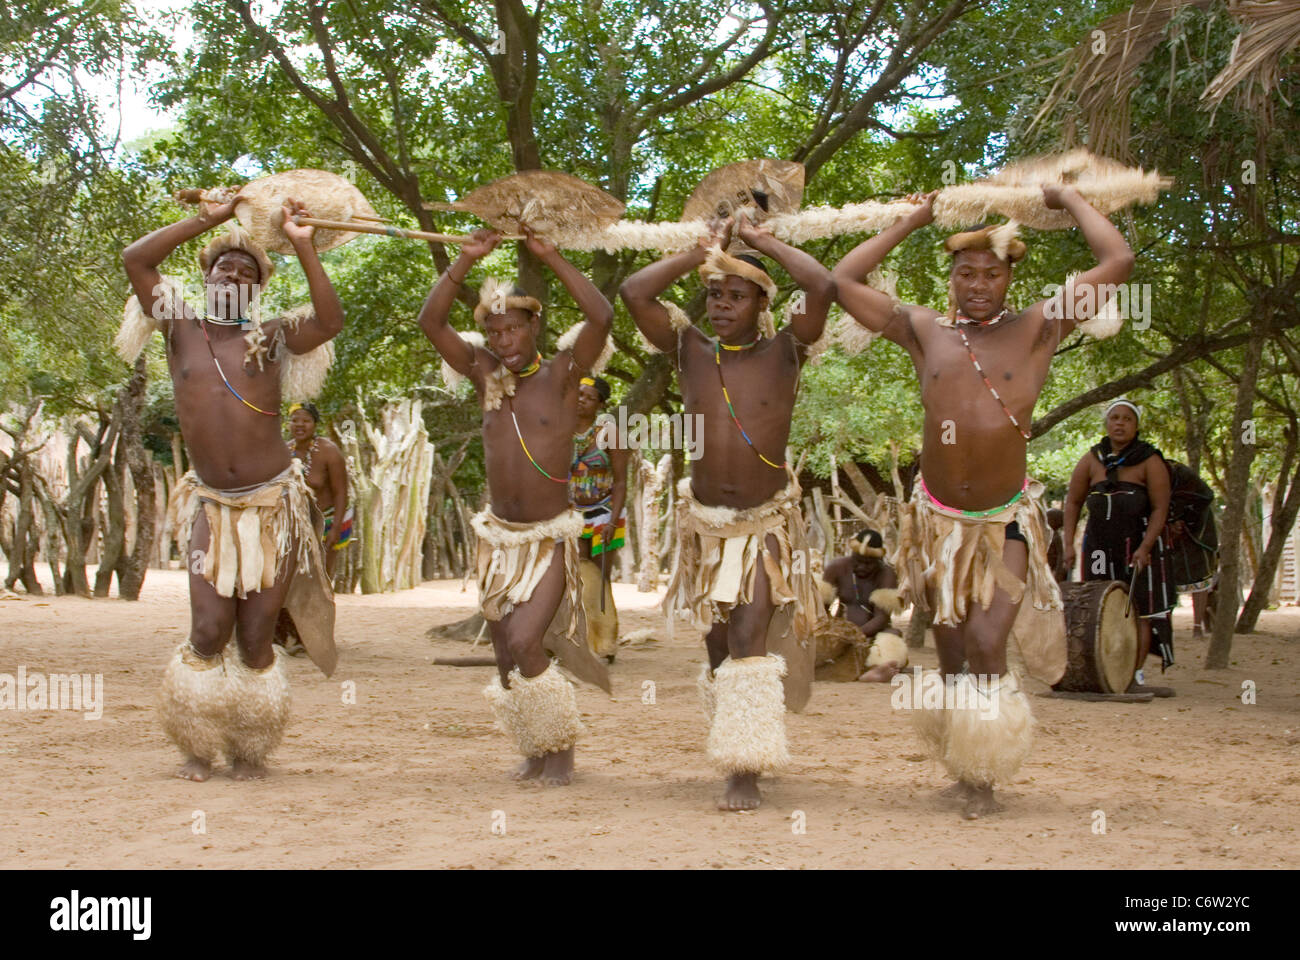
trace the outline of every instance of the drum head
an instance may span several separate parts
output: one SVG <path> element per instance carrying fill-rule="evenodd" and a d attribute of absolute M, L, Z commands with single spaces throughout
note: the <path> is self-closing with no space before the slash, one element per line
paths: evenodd
<path fill-rule="evenodd" d="M 1128 592 L 1121 583 L 1115 581 L 1103 596 L 1096 638 L 1096 647 L 1098 671 L 1108 689 L 1103 692 L 1120 693 L 1126 691 L 1134 676 L 1137 650 L 1137 633 L 1136 612 L 1132 610 L 1125 617 L 1124 610 Z"/>

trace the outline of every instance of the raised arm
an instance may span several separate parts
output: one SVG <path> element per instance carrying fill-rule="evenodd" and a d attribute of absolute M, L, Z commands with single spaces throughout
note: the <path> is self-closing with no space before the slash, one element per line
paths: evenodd
<path fill-rule="evenodd" d="M 525 245 L 537 258 L 552 270 L 571 295 L 586 318 L 571 349 L 576 375 L 580 376 L 589 371 L 599 358 L 605 347 L 613 323 L 613 308 L 605 297 L 585 275 L 566 260 L 552 243 L 538 237 L 524 224 Z"/>
<path fill-rule="evenodd" d="M 898 310 L 892 297 L 867 285 L 863 279 L 881 264 L 887 255 L 912 232 L 933 222 L 933 204 L 937 190 L 921 198 L 921 206 L 915 211 L 859 245 L 841 260 L 832 271 L 838 301 L 855 320 L 868 329 L 905 346 L 909 346 L 913 337 L 909 314 Z"/>
<path fill-rule="evenodd" d="M 330 550 L 337 543 L 340 535 L 347 501 L 347 478 L 346 461 L 338 447 L 328 440 L 322 447 L 321 453 L 325 454 L 324 458 L 328 472 L 328 480 L 335 512 L 335 521 L 327 537 L 325 548 Z"/>
<path fill-rule="evenodd" d="M 804 294 L 803 310 L 792 314 L 790 324 L 795 337 L 805 345 L 811 345 L 822 336 L 828 311 L 835 298 L 835 283 L 829 270 L 810 255 L 777 239 L 766 228 L 753 225 L 743 214 L 736 220 L 736 232 L 739 239 L 755 249 L 780 263 L 795 281 Z"/>
<path fill-rule="evenodd" d="M 612 540 L 616 523 L 623 510 L 626 501 L 627 479 L 627 473 L 630 456 L 630 450 L 622 447 L 615 447 L 608 450 L 613 478 L 610 506 L 612 523 L 611 528 L 605 535 L 606 544 Z"/>
<path fill-rule="evenodd" d="M 1133 565 L 1139 569 L 1149 564 L 1151 552 L 1157 540 L 1164 530 L 1169 508 L 1171 494 L 1168 467 L 1160 455 L 1150 457 L 1145 461 L 1146 473 L 1145 477 L 1147 490 L 1152 509 L 1144 538 L 1132 558 Z"/>
<path fill-rule="evenodd" d="M 670 256 L 651 264 L 629 277 L 620 287 L 620 294 L 638 328 L 651 344 L 674 360 L 677 341 L 677 334 L 670 320 L 667 309 L 658 301 L 658 297 L 678 278 L 703 264 L 711 247 L 720 244 L 725 249 L 731 231 L 731 220 L 711 225 L 714 234 L 702 239 L 696 247 Z"/>
<path fill-rule="evenodd" d="M 1077 464 L 1071 476 L 1064 505 L 1063 543 L 1065 570 L 1072 571 L 1075 561 L 1075 540 L 1077 526 L 1089 488 L 1090 468 L 1090 459 L 1094 455 L 1089 451 Z"/>
<path fill-rule="evenodd" d="M 299 225 L 293 218 L 312 216 L 303 204 L 288 198 L 282 208 L 282 229 L 294 249 L 307 280 L 313 310 L 311 316 L 295 326 L 285 328 L 285 344 L 291 352 L 299 354 L 307 352 L 335 337 L 342 331 L 343 311 L 337 295 L 324 270 L 313 242 L 315 227 Z"/>
<path fill-rule="evenodd" d="M 158 267 L 178 246 L 228 220 L 233 216 L 235 203 L 233 199 L 223 204 L 202 204 L 200 213 L 194 217 L 160 228 L 137 240 L 125 248 L 122 254 L 123 265 L 134 292 L 145 314 L 160 319 L 163 310 L 170 309 L 162 303 L 161 275 Z"/>
<path fill-rule="evenodd" d="M 1074 187 L 1043 186 L 1044 203 L 1049 209 L 1065 209 L 1073 216 L 1097 260 L 1097 265 L 1081 274 L 1074 281 L 1075 301 L 1062 311 L 1059 337 L 1063 338 L 1081 321 L 1090 319 L 1102 306 L 1095 289 L 1098 284 L 1116 285 L 1126 282 L 1132 273 L 1136 257 L 1120 232 L 1108 219 L 1089 204 Z M 1091 285 L 1095 291 L 1081 303 L 1080 291 L 1086 290 Z M 1042 301 L 1030 309 L 1043 311 L 1047 301 Z"/>
<path fill-rule="evenodd" d="M 494 230 L 480 229 L 472 234 L 472 239 L 462 244 L 460 255 L 440 277 L 427 298 L 417 318 L 420 327 L 439 353 L 452 369 L 464 376 L 469 376 L 475 360 L 475 348 L 463 339 L 448 322 L 451 307 L 473 264 L 493 250 L 500 241 L 501 235 Z"/>

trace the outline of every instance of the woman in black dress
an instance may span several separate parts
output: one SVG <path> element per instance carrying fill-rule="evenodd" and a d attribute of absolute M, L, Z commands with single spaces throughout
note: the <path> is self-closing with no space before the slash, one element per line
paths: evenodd
<path fill-rule="evenodd" d="M 1139 408 L 1122 398 L 1111 403 L 1105 418 L 1106 436 L 1081 459 L 1072 475 L 1065 507 L 1064 538 L 1068 549 L 1072 546 L 1081 510 L 1086 504 L 1089 516 L 1083 537 L 1083 580 L 1118 580 L 1132 587 L 1132 604 L 1139 618 L 1138 671 L 1142 668 L 1149 653 L 1159 653 L 1164 667 L 1173 662 L 1170 610 L 1177 604 L 1177 594 L 1163 537 L 1170 499 L 1169 471 L 1160 450 L 1138 437 Z M 1130 692 L 1142 692 L 1142 677 L 1139 673 Z M 1068 559 L 1071 567 L 1075 559 L 1072 549 Z M 1153 630 L 1158 634 L 1153 648 Z"/>

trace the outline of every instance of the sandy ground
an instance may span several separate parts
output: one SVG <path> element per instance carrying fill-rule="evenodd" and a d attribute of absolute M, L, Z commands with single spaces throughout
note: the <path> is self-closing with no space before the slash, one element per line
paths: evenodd
<path fill-rule="evenodd" d="M 719 785 L 703 753 L 705 730 L 693 682 L 704 653 L 697 633 L 623 649 L 614 668 L 614 698 L 586 686 L 577 695 L 590 736 L 579 747 L 577 779 L 568 789 L 516 784 L 504 775 L 517 759 L 493 725 L 480 692 L 493 668 L 434 667 L 432 657 L 469 654 L 468 644 L 425 639 L 428 626 L 456 621 L 472 611 L 474 592 L 440 581 L 396 595 L 339 599 L 340 670 L 328 681 L 306 660 L 291 660 L 294 718 L 267 781 L 237 784 L 224 769 L 203 785 L 174 778 L 179 756 L 158 728 L 154 704 L 161 670 L 188 628 L 185 582 L 180 572 L 150 571 L 142 601 L 22 598 L 0 599 L 0 673 L 101 673 L 106 706 L 99 721 L 68 711 L 0 710 L 0 772 L 6 795 L 0 814 L 0 867 L 983 867 L 1294 867 L 1300 859 L 1300 610 L 1265 613 L 1259 634 L 1237 638 L 1232 669 L 1204 672 L 1205 642 L 1191 640 L 1189 611 L 1177 614 L 1178 663 L 1165 677 L 1179 697 L 1145 704 L 1086 703 L 1032 697 L 1039 726 L 1033 754 L 1002 796 L 1008 810 L 984 821 L 964 822 L 953 805 L 934 796 L 947 782 L 922 754 L 906 720 L 891 713 L 886 685 L 819 683 L 806 713 L 788 716 L 793 769 L 764 785 L 765 805 L 757 812 L 725 815 L 713 808 Z M 616 584 L 624 632 L 660 625 L 653 596 Z M 1257 704 L 1241 703 L 1242 681 L 1255 681 Z M 343 702 L 346 681 L 355 682 L 355 704 Z M 1105 834 L 1094 832 L 1096 810 L 1105 813 Z M 933 667 L 932 648 L 917 659 Z"/>

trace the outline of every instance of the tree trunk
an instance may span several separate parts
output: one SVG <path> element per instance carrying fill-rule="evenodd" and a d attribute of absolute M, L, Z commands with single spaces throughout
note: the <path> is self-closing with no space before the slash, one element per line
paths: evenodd
<path fill-rule="evenodd" d="M 67 549 L 64 583 L 67 592 L 90 598 L 91 591 L 86 572 L 86 555 L 89 542 L 94 530 L 94 511 L 98 487 L 102 474 L 109 466 L 118 430 L 117 418 L 101 411 L 101 425 L 98 433 L 92 433 L 84 423 L 77 424 L 69 444 L 67 462 L 70 489 L 58 509 Z M 84 440 L 90 448 L 90 459 L 83 465 L 77 464 L 77 448 L 80 440 Z"/>
<path fill-rule="evenodd" d="M 125 466 L 121 450 L 122 438 L 119 434 L 115 459 L 102 474 L 106 497 L 106 515 L 101 523 L 102 547 L 94 583 L 93 596 L 97 598 L 109 597 L 114 572 L 124 553 L 126 527 L 124 485 Z"/>
<path fill-rule="evenodd" d="M 658 500 L 664 481 L 664 471 L 651 465 L 648 459 L 642 459 L 640 481 L 641 491 L 639 517 L 641 560 L 637 586 L 639 592 L 654 592 L 659 586 L 659 517 Z M 658 467 L 663 467 L 669 455 L 665 454 Z"/>
<path fill-rule="evenodd" d="M 4 585 L 11 590 L 15 583 L 20 581 L 27 592 L 33 595 L 44 595 L 36 575 L 34 542 L 35 528 L 34 505 L 35 499 L 35 469 L 30 457 L 25 457 L 20 466 L 17 516 L 9 565 L 9 573 Z"/>
<path fill-rule="evenodd" d="M 62 575 L 60 569 L 60 525 L 57 511 L 43 479 L 37 475 L 36 493 L 40 501 L 45 522 L 44 549 L 46 560 L 49 565 L 56 594 L 60 596 L 64 594 Z"/>
<path fill-rule="evenodd" d="M 1257 317 L 1253 319 L 1251 336 L 1246 345 L 1232 423 L 1233 450 L 1225 478 L 1225 508 L 1220 538 L 1222 548 L 1218 597 L 1211 641 L 1205 663 L 1206 669 L 1223 669 L 1229 667 L 1233 632 L 1238 613 L 1238 598 L 1241 564 L 1241 545 L 1251 468 L 1256 450 L 1252 412 L 1264 341 L 1267 335 L 1267 318 Z"/>
<path fill-rule="evenodd" d="M 134 374 L 124 390 L 125 399 L 121 407 L 121 436 L 118 446 L 118 456 L 123 457 L 131 478 L 136 508 L 135 538 L 129 553 L 121 557 L 115 567 L 118 578 L 119 597 L 128 600 L 138 600 L 155 547 L 157 512 L 157 497 L 152 458 L 143 445 L 143 427 L 142 423 L 147 377 L 144 358 L 140 357 L 136 362 Z"/>
<path fill-rule="evenodd" d="M 1254 633 L 1260 614 L 1269 603 L 1270 595 L 1284 547 L 1289 534 L 1293 530 L 1300 511 L 1300 467 L 1298 467 L 1286 490 L 1286 496 L 1278 510 L 1275 497 L 1274 510 L 1270 519 L 1268 541 L 1260 560 L 1250 593 L 1242 609 L 1236 625 L 1236 633 Z"/>

